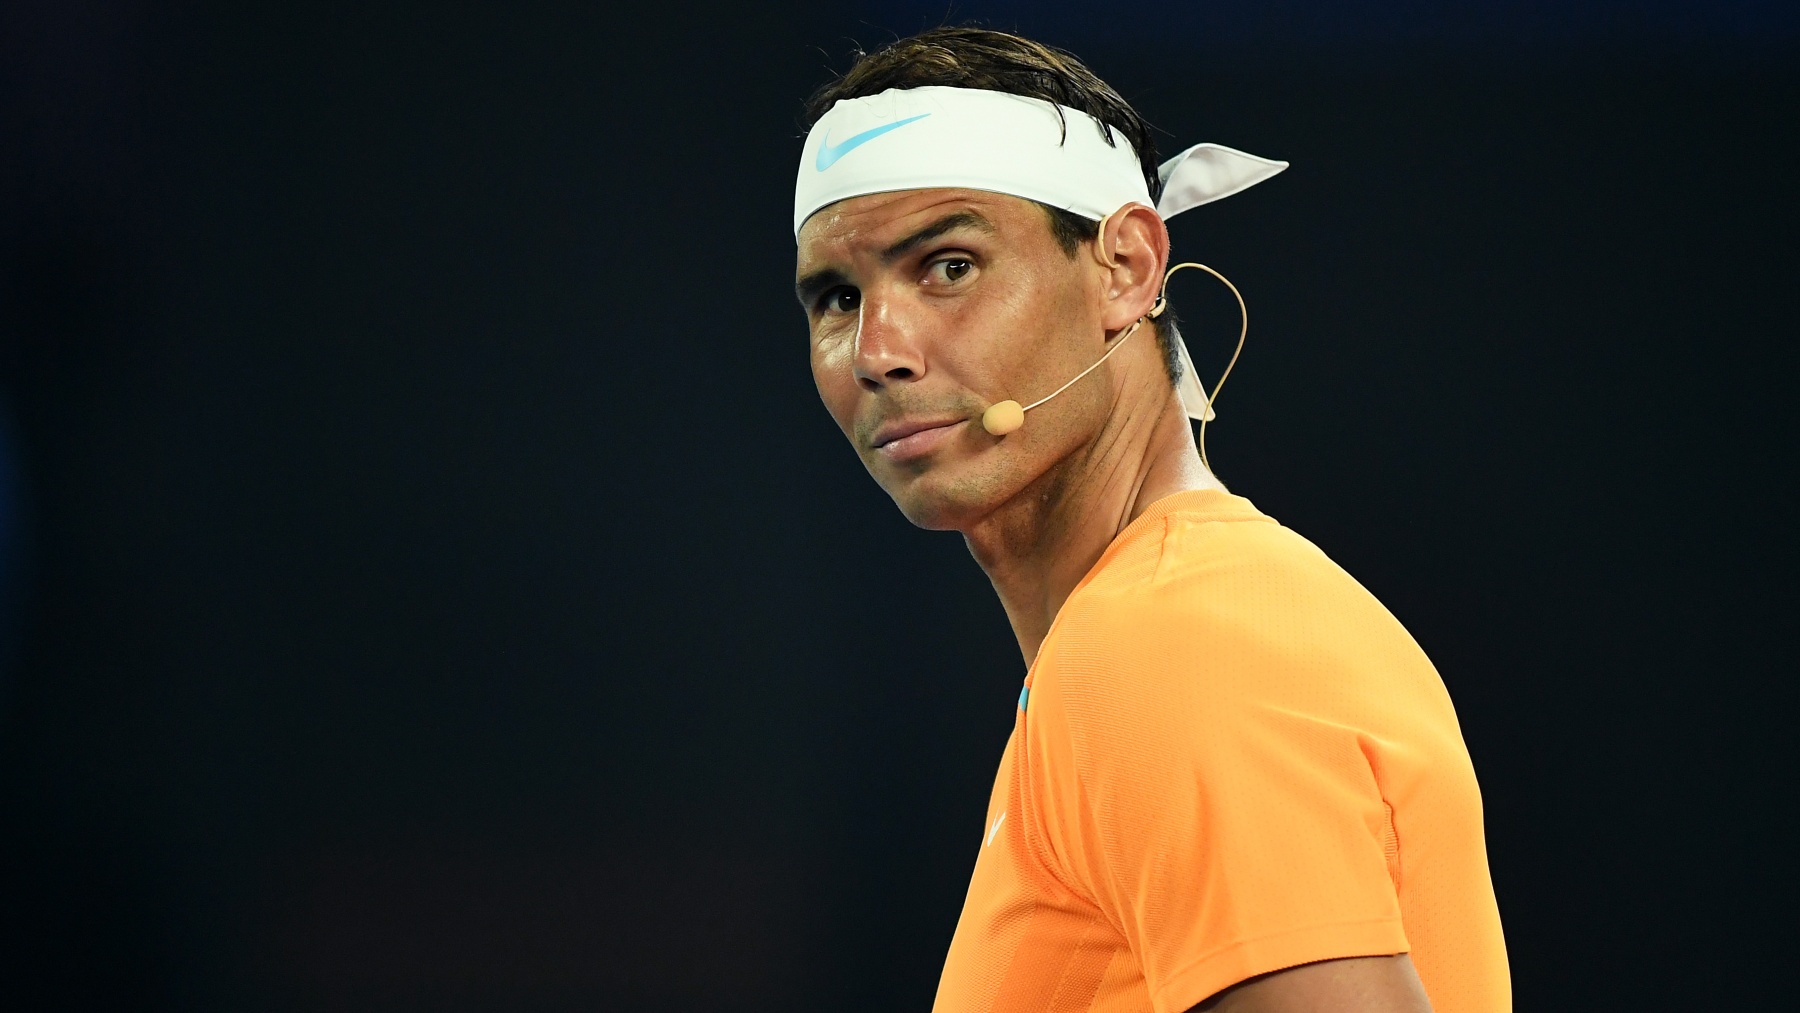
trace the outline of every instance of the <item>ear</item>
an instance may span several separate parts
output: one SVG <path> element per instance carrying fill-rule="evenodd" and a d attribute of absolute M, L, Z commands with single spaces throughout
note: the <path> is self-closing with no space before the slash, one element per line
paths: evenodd
<path fill-rule="evenodd" d="M 1102 324 L 1109 331 L 1122 329 L 1150 312 L 1160 292 L 1169 252 L 1169 241 L 1166 225 L 1155 211 L 1141 204 L 1130 204 L 1101 220 L 1093 254 L 1102 267 Z"/>

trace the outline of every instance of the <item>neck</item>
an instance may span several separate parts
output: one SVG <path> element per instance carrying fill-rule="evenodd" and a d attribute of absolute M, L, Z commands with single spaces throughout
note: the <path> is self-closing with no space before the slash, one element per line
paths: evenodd
<path fill-rule="evenodd" d="M 1163 384 L 1140 399 L 1120 398 L 1100 433 L 1013 498 L 963 533 L 971 552 L 988 575 L 1004 606 L 1028 667 L 1033 662 L 1060 607 L 1120 532 L 1157 500 L 1188 489 L 1225 488 L 1201 463 L 1185 413 L 1173 391 Z"/>

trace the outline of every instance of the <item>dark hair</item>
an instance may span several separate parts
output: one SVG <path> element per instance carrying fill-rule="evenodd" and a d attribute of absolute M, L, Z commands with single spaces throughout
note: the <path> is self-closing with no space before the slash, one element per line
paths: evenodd
<path fill-rule="evenodd" d="M 848 72 L 818 89 L 806 102 L 803 128 L 810 129 L 837 101 L 877 94 L 885 90 L 938 86 L 992 90 L 1041 99 L 1086 113 L 1101 122 L 1107 142 L 1116 146 L 1115 130 L 1137 153 L 1152 200 L 1161 194 L 1157 152 L 1150 125 L 1120 95 L 1069 52 L 1012 34 L 976 27 L 940 27 L 895 42 L 873 53 L 858 53 Z M 1067 256 L 1075 257 L 1082 243 L 1097 239 L 1097 221 L 1034 201 L 1047 213 L 1051 233 Z M 1153 320 L 1171 381 L 1179 380 L 1178 331 L 1172 310 Z"/>

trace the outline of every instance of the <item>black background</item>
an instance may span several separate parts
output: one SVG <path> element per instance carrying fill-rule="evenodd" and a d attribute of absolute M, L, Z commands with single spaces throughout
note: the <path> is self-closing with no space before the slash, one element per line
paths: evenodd
<path fill-rule="evenodd" d="M 321 8 L 29 2 L 0 16 L 0 333 L 5 665 L 0 691 L 0 1002 L 13 1009 L 374 1010 L 926 1009 L 959 907 L 1023 666 L 991 589 L 956 537 L 912 530 L 868 479 L 816 401 L 791 288 L 790 201 L 800 99 L 864 46 L 943 20 L 946 9 L 900 5 Z M 1250 300 L 1250 341 L 1207 437 L 1220 476 L 1345 565 L 1404 621 L 1444 673 L 1485 790 L 1491 860 L 1521 1009 L 1674 1008 L 1778 1002 L 1791 907 L 1793 647 L 1789 488 L 1800 32 L 1780 4 L 1344 5 L 1300 2 L 1185 11 L 988 3 L 951 9 L 1072 47 L 1163 129 L 1167 151 L 1207 139 L 1294 162 L 1276 180 L 1175 222 L 1176 253 L 1221 267 Z M 1205 377 L 1222 369 L 1236 317 L 1226 295 L 1185 277 L 1174 291 Z"/>

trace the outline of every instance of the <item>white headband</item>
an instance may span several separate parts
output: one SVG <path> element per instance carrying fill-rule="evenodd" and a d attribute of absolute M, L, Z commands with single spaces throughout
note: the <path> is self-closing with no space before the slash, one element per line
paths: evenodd
<path fill-rule="evenodd" d="M 805 141 L 795 191 L 794 228 L 796 235 L 810 215 L 837 201 L 868 194 L 922 188 L 961 187 L 1019 196 L 1098 220 L 1132 202 L 1154 207 L 1164 219 L 1243 190 L 1282 171 L 1289 165 L 1214 144 L 1195 144 L 1159 167 L 1164 186 L 1161 199 L 1152 204 L 1137 153 L 1116 129 L 1108 142 L 1105 127 L 1086 113 L 1040 100 L 997 91 L 944 87 L 921 87 L 838 101 L 814 126 Z"/>
<path fill-rule="evenodd" d="M 961 187 L 1018 196 L 1098 220 L 1129 204 L 1151 205 L 1164 220 L 1189 209 L 1236 193 L 1283 171 L 1289 165 L 1214 144 L 1195 144 L 1159 166 L 1163 195 L 1153 205 L 1139 159 L 1129 141 L 1115 129 L 1109 145 L 1105 126 L 1084 112 L 1042 100 L 997 91 L 946 87 L 890 89 L 872 96 L 838 101 L 811 129 L 803 149 L 796 186 L 793 224 L 796 236 L 809 217 L 826 206 L 853 197 L 900 190 Z M 1178 350 L 1184 369 L 1179 389 L 1184 406 L 1192 419 L 1211 417 L 1184 342 Z"/>

